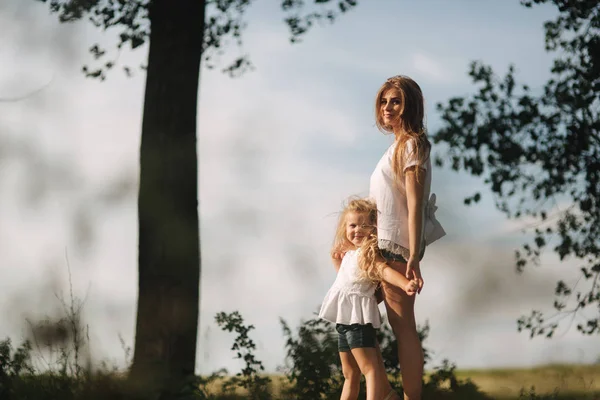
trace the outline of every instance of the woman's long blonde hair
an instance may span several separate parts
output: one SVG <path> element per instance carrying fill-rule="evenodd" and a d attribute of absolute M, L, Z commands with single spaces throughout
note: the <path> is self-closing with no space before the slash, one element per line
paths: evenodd
<path fill-rule="evenodd" d="M 332 250 L 332 257 L 335 252 L 352 250 L 356 247 L 347 239 L 346 230 L 346 221 L 347 215 L 351 212 L 367 215 L 367 220 L 372 229 L 368 236 L 361 245 L 358 261 L 359 267 L 361 271 L 361 275 L 365 278 L 375 282 L 381 281 L 381 271 L 379 267 L 380 252 L 377 241 L 377 208 L 375 203 L 368 199 L 355 198 L 350 200 L 339 215 L 339 217 Z"/>
<path fill-rule="evenodd" d="M 390 78 L 383 84 L 376 95 L 375 106 L 375 118 L 378 129 L 384 133 L 394 133 L 392 126 L 384 124 L 381 110 L 382 96 L 388 91 L 394 89 L 399 91 L 401 99 L 401 111 L 398 117 L 401 130 L 403 134 L 395 136 L 398 143 L 393 154 L 392 167 L 396 180 L 403 179 L 404 174 L 405 156 L 404 157 L 408 140 L 412 140 L 414 145 L 412 151 L 408 156 L 417 158 L 419 166 L 423 164 L 429 156 L 431 145 L 427 137 L 425 125 L 424 98 L 420 87 L 415 81 L 406 76 L 399 75 Z M 421 168 L 416 168 L 417 180 L 420 180 Z"/>

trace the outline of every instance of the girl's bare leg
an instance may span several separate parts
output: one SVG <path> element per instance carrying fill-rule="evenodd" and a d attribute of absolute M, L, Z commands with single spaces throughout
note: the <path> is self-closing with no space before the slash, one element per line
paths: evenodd
<path fill-rule="evenodd" d="M 351 352 L 340 352 L 339 354 L 341 359 L 342 371 L 344 378 L 344 384 L 340 400 L 357 400 L 359 396 L 361 372 L 359 367 L 354 357 Z"/>
<path fill-rule="evenodd" d="M 402 290 L 394 286 L 382 282 L 383 291 L 385 299 L 385 303 L 388 319 L 398 344 L 398 353 L 404 391 L 404 400 L 421 400 L 423 369 L 424 361 L 422 347 L 417 332 L 414 312 L 415 296 L 409 296 Z M 406 269 L 406 263 L 395 262 L 389 265 L 399 272 L 405 275 Z"/>

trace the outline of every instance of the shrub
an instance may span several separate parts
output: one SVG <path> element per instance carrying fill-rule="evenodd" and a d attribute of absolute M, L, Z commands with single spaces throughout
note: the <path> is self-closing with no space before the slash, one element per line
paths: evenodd
<path fill-rule="evenodd" d="M 295 335 L 285 320 L 280 319 L 286 341 L 286 365 L 280 369 L 286 376 L 287 384 L 284 393 L 286 399 L 303 400 L 329 400 L 338 399 L 343 385 L 343 379 L 337 345 L 337 335 L 333 324 L 317 318 L 307 321 L 299 326 Z M 491 398 L 482 392 L 469 380 L 463 381 L 456 378 L 454 365 L 444 360 L 441 366 L 434 368 L 434 372 L 423 385 L 423 397 L 429 399 L 444 399 L 487 400 Z M 378 337 L 385 365 L 392 387 L 400 393 L 402 389 L 397 351 L 397 343 L 389 326 L 386 322 L 378 332 Z M 429 334 L 429 323 L 423 326 L 417 328 L 422 344 Z M 423 348 L 425 362 L 429 362 L 431 357 L 430 352 Z M 364 393 L 364 382 L 360 391 Z"/>
<path fill-rule="evenodd" d="M 254 353 L 256 346 L 254 342 L 249 338 L 248 333 L 255 327 L 252 325 L 245 326 L 242 316 L 236 311 L 229 314 L 222 312 L 218 313 L 215 318 L 218 325 L 225 331 L 238 333 L 231 350 L 236 352 L 236 358 L 244 360 L 245 366 L 242 371 L 226 382 L 224 388 L 225 392 L 233 392 L 237 386 L 247 390 L 249 400 L 270 400 L 272 397 L 269 386 L 270 382 L 270 378 L 259 375 L 264 369 L 262 362 L 256 359 Z"/>
<path fill-rule="evenodd" d="M 27 340 L 14 351 L 10 339 L 6 339 L 0 342 L 0 399 L 9 400 L 17 398 L 15 393 L 22 384 L 25 374 L 33 374 L 34 372 L 31 362 L 31 345 Z"/>

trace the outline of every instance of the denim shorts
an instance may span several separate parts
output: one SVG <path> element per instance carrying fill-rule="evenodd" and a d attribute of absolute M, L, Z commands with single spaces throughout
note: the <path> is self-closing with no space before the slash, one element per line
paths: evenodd
<path fill-rule="evenodd" d="M 358 324 L 346 325 L 342 324 L 336 324 L 336 329 L 338 333 L 338 346 L 339 352 L 348 352 L 352 349 L 357 348 L 373 348 L 377 346 L 376 331 L 372 324 L 365 324 L 367 325 Z"/>
<path fill-rule="evenodd" d="M 386 261 L 391 262 L 398 261 L 405 264 L 408 262 L 403 255 L 397 254 L 391 251 L 383 249 L 380 249 L 380 253 L 381 255 Z M 420 255 L 419 256 L 419 262 L 423 257 L 425 252 L 425 248 L 423 248 Z"/>

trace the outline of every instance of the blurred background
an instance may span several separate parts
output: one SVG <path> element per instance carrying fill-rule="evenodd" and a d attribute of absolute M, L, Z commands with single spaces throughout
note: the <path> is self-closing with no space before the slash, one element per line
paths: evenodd
<path fill-rule="evenodd" d="M 490 0 L 484 1 L 364 2 L 332 24 L 317 25 L 299 44 L 292 45 L 277 2 L 261 0 L 249 8 L 242 47 L 231 46 L 225 58 L 248 53 L 255 68 L 238 78 L 231 78 L 218 69 L 202 69 L 198 123 L 200 229 L 202 254 L 201 301 L 197 373 L 208 373 L 222 367 L 240 368 L 230 351 L 231 336 L 220 331 L 213 322 L 216 312 L 237 310 L 257 329 L 251 334 L 258 346 L 257 355 L 273 373 L 285 357 L 280 316 L 294 327 L 313 316 L 336 274 L 327 257 L 338 212 L 348 195 L 367 195 L 370 173 L 393 138 L 381 134 L 374 125 L 374 97 L 380 85 L 391 75 L 407 74 L 421 84 L 426 100 L 428 130 L 433 133 L 442 124 L 434 104 L 474 92 L 467 74 L 470 61 L 482 59 L 502 75 L 514 62 L 517 78 L 538 93 L 549 78 L 552 56 L 544 51 L 543 23 L 557 16 L 555 6 L 522 7 L 518 1 Z M 105 82 L 85 78 L 80 69 L 93 58 L 87 50 L 94 42 L 109 46 L 116 38 L 85 23 L 61 24 L 42 1 L 4 0 L 0 4 L 0 308 L 3 316 L 0 337 L 27 338 L 30 321 L 63 313 L 60 298 L 69 294 L 69 270 L 74 295 L 84 300 L 82 312 L 93 360 L 125 366 L 125 347 L 133 346 L 137 293 L 137 199 L 141 121 L 145 76 L 137 69 L 130 78 L 116 70 Z M 461 368 L 528 367 L 550 363 L 596 363 L 600 356 L 598 338 L 583 336 L 565 323 L 552 339 L 530 339 L 528 333 L 518 333 L 516 319 L 534 309 L 550 311 L 557 279 L 576 280 L 573 264 L 549 252 L 542 256 L 540 267 L 528 268 L 521 276 L 515 272 L 514 250 L 528 237 L 520 232 L 526 222 L 510 221 L 496 209 L 488 187 L 479 179 L 436 166 L 431 190 L 437 194 L 438 217 L 449 235 L 429 247 L 422 264 L 426 287 L 417 300 L 416 313 L 419 324 L 428 321 L 431 329 L 427 343 L 434 364 L 447 357 Z M 145 64 L 147 46 L 137 51 L 121 51 L 119 61 L 134 66 Z M 483 199 L 475 206 L 465 206 L 462 200 L 480 189 Z M 434 147 L 434 154 L 444 157 L 445 146 Z"/>

